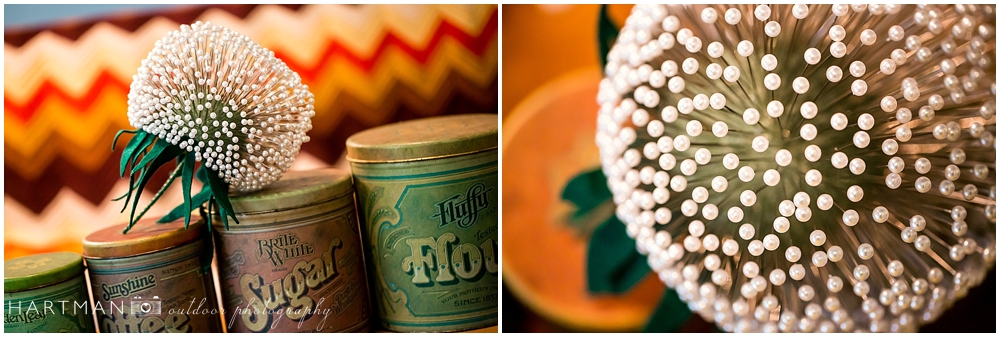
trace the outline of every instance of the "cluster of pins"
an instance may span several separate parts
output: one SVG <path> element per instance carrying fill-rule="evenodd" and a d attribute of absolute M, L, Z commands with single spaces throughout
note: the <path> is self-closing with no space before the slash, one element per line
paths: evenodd
<path fill-rule="evenodd" d="M 310 140 L 306 134 L 312 127 L 310 118 L 314 115 L 314 98 L 297 74 L 269 50 L 251 41 L 248 37 L 220 26 L 199 22 L 192 25 L 184 25 L 157 42 L 134 76 L 128 97 L 128 120 L 133 127 L 139 128 L 187 151 L 195 153 L 196 159 L 217 172 L 223 180 L 241 191 L 257 190 L 278 179 L 290 167 L 302 144 Z"/>
<path fill-rule="evenodd" d="M 597 142 L 619 217 L 654 271 L 687 302 L 692 310 L 728 331 L 801 332 L 916 331 L 981 282 L 995 258 L 995 168 L 996 164 L 995 7 L 990 5 L 798 5 L 678 6 L 636 5 L 607 58 L 606 77 L 600 84 Z"/>

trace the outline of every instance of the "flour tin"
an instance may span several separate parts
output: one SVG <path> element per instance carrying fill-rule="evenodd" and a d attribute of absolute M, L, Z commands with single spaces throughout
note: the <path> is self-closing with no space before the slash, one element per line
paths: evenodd
<path fill-rule="evenodd" d="M 348 155 L 358 193 L 359 213 L 362 220 L 374 296 L 382 327 L 392 330 L 407 332 L 430 331 L 459 331 L 494 325 L 498 323 L 498 213 L 498 178 L 497 115 L 475 114 L 421 119 L 378 127 L 355 134 L 347 140 Z"/>
<path fill-rule="evenodd" d="M 85 280 L 83 259 L 79 254 L 70 252 L 58 252 L 33 255 L 4 261 L 4 333 L 25 332 L 95 332 Z"/>
<path fill-rule="evenodd" d="M 183 219 L 163 224 L 156 223 L 157 218 L 142 219 L 126 234 L 121 234 L 125 225 L 113 226 L 90 234 L 83 241 L 83 254 L 87 262 L 99 332 L 222 332 L 218 304 L 211 272 L 212 253 L 210 240 L 203 221 L 195 221 L 185 230 Z"/>
<path fill-rule="evenodd" d="M 225 229 L 217 216 L 214 223 L 219 261 L 219 273 L 227 324 L 230 332 L 347 332 L 366 331 L 370 329 L 371 307 L 365 272 L 360 233 L 355 211 L 354 190 L 349 173 L 334 169 L 286 172 L 280 180 L 259 191 L 241 194 L 231 193 L 230 200 L 239 223 L 229 220 L 229 230 Z"/>

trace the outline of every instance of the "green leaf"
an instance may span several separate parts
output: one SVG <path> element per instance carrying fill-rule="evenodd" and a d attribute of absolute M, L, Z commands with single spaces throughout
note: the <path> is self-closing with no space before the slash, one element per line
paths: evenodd
<path fill-rule="evenodd" d="M 177 147 L 161 139 L 157 139 L 155 143 L 148 153 L 145 154 L 139 163 L 132 166 L 131 173 L 133 174 L 137 172 L 140 168 L 144 167 L 153 161 L 158 159 L 165 149 L 172 146 Z"/>
<path fill-rule="evenodd" d="M 172 183 L 180 174 L 182 169 L 183 156 L 178 157 L 178 162 L 175 168 L 171 173 L 168 178 L 168 179 L 143 210 L 138 216 L 137 220 L 142 218 L 149 209 L 162 195 Z"/>
<path fill-rule="evenodd" d="M 227 215 L 233 219 L 236 223 L 240 222 L 235 218 L 233 209 L 228 197 L 229 185 L 220 178 L 217 173 L 209 168 L 205 168 L 208 181 L 213 193 L 215 199 L 219 206 L 219 214 L 228 230 L 228 222 L 226 218 Z"/>
<path fill-rule="evenodd" d="M 211 269 L 212 261 L 215 253 L 214 244 L 210 234 L 208 237 L 203 240 L 204 246 L 203 244 L 201 255 L 201 273 L 207 275 L 211 275 Z M 210 232 L 210 223 L 208 227 Z"/>
<path fill-rule="evenodd" d="M 136 175 L 130 173 L 129 178 L 129 184 L 130 188 L 129 188 L 124 196 L 118 197 L 115 201 L 119 200 L 123 197 L 125 198 L 123 209 L 119 212 L 123 212 L 127 209 L 132 193 L 140 188 L 139 186 L 140 182 L 136 181 L 135 180 Z M 140 177 L 145 174 L 145 169 L 140 171 Z"/>
<path fill-rule="evenodd" d="M 136 135 L 132 138 L 123 152 L 120 167 L 120 176 L 123 176 L 127 165 L 133 165 L 133 170 L 135 167 L 135 161 L 150 144 L 155 141 L 155 137 L 139 129 Z M 129 178 L 129 188 L 125 194 L 112 200 L 117 201 L 123 198 L 125 199 L 123 209 L 119 212 L 124 212 L 128 205 L 133 191 L 137 188 L 137 184 L 134 173 L 130 173 Z"/>
<path fill-rule="evenodd" d="M 597 167 L 582 172 L 572 178 L 563 189 L 561 198 L 575 205 L 577 209 L 568 216 L 567 222 L 570 227 L 574 228 L 581 237 L 589 237 L 594 230 L 610 216 L 614 214 L 615 206 L 611 200 L 612 196 L 607 186 L 607 180 L 601 169 Z"/>
<path fill-rule="evenodd" d="M 208 185 L 205 185 L 200 192 L 191 198 L 191 202 L 192 208 L 186 209 L 183 204 L 177 206 L 159 220 L 156 222 L 163 223 L 168 223 L 185 216 L 185 213 L 190 214 L 192 210 L 208 201 L 211 196 L 211 190 Z"/>
<path fill-rule="evenodd" d="M 178 156 L 182 151 L 178 146 L 171 145 L 162 140 L 158 140 L 157 144 L 167 144 L 170 146 L 165 146 L 161 145 L 164 149 L 159 152 L 154 159 L 151 159 L 147 167 L 144 168 L 140 179 L 139 186 L 135 192 L 135 198 L 133 199 L 132 210 L 130 214 L 130 223 L 123 233 L 127 233 L 135 223 L 137 220 L 134 216 L 141 194 L 145 186 L 156 170 L 166 163 Z M 144 157 L 143 162 L 153 153 L 151 152 Z"/>
<path fill-rule="evenodd" d="M 585 213 L 591 209 L 612 198 L 612 195 L 607 186 L 607 179 L 600 167 L 592 170 L 585 171 L 572 178 L 567 184 L 563 190 L 561 197 L 577 206 L 579 210 Z"/>
<path fill-rule="evenodd" d="M 122 129 L 117 132 L 113 140 L 112 147 L 112 151 L 114 151 L 119 137 L 122 133 L 127 133 L 134 134 L 141 130 L 132 130 Z M 133 138 L 135 138 L 134 135 Z"/>
<path fill-rule="evenodd" d="M 229 230 L 228 223 L 227 215 L 226 211 L 224 207 L 219 207 L 219 209 L 220 217 L 223 223 L 224 227 L 227 231 Z"/>
<path fill-rule="evenodd" d="M 665 292 L 663 297 L 660 303 L 654 311 L 643 330 L 643 332 L 663 332 L 670 333 L 677 332 L 688 320 L 692 314 L 687 304 L 680 300 L 675 290 L 668 288 Z"/>
<path fill-rule="evenodd" d="M 182 177 L 182 191 L 184 198 L 182 206 L 184 207 L 185 229 L 188 229 L 190 221 L 190 215 L 193 206 L 190 193 L 191 191 L 192 177 L 194 173 L 194 169 L 196 158 L 193 153 L 187 153 L 183 162 Z"/>
<path fill-rule="evenodd" d="M 208 186 L 208 175 L 207 170 L 208 170 L 206 166 L 202 165 L 197 171 L 196 174 L 196 178 L 205 185 Z"/>
<path fill-rule="evenodd" d="M 129 142 L 123 152 L 120 164 L 120 177 L 123 177 L 127 166 L 134 161 L 141 149 L 144 149 L 152 143 L 155 137 L 145 132 L 140 130 Z"/>
<path fill-rule="evenodd" d="M 636 251 L 634 240 L 628 237 L 625 231 L 625 227 L 616 217 L 612 216 L 595 230 L 588 245 L 587 260 L 587 280 L 589 291 L 595 293 L 622 293 L 630 289 L 651 271 L 645 257 Z"/>
<path fill-rule="evenodd" d="M 199 208 L 199 212 L 202 218 L 202 219 L 206 219 L 208 231 L 211 232 L 214 219 L 211 217 L 212 211 L 211 213 L 212 206 L 214 203 L 214 198 L 212 195 L 210 187 L 209 189 L 208 198 L 209 198 L 205 208 Z M 207 183 L 205 186 L 208 187 Z"/>
<path fill-rule="evenodd" d="M 130 187 L 125 194 L 122 195 L 118 197 L 112 199 L 112 201 L 118 201 L 131 195 L 132 190 L 134 190 L 138 185 L 134 181 L 134 176 L 136 175 L 130 175 L 129 178 L 129 182 L 128 186 Z M 127 206 L 127 203 L 128 199 L 127 198 L 125 202 Z"/>
<path fill-rule="evenodd" d="M 598 21 L 598 36 L 599 56 L 602 72 L 607 62 L 607 56 L 611 48 L 614 44 L 619 33 L 619 29 L 610 18 L 608 11 L 608 4 L 601 5 Z"/>

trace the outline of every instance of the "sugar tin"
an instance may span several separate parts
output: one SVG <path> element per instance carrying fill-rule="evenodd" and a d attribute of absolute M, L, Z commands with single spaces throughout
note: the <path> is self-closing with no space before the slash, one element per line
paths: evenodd
<path fill-rule="evenodd" d="M 219 260 L 219 271 L 227 324 L 230 332 L 347 332 L 368 331 L 370 327 L 371 308 L 354 200 L 354 190 L 349 173 L 334 169 L 286 172 L 280 180 L 258 191 L 247 193 L 231 193 L 230 200 L 239 223 L 230 220 L 228 231 L 217 217 L 214 224 Z"/>

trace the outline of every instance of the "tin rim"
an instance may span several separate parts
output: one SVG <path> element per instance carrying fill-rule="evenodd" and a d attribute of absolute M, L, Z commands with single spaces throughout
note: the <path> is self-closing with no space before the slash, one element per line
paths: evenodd
<path fill-rule="evenodd" d="M 424 160 L 460 155 L 498 148 L 498 137 L 499 131 L 498 114 L 469 114 L 449 115 L 415 119 L 382 125 L 363 130 L 352 135 L 346 140 L 347 152 L 347 160 L 354 162 L 398 162 Z"/>
<path fill-rule="evenodd" d="M 5 266 L 4 289 L 4 293 L 10 293 L 26 291 L 50 286 L 71 280 L 78 276 L 83 274 L 85 269 L 82 255 L 71 252 L 55 252 L 33 255 L 4 261 Z M 6 273 L 8 263 L 15 262 L 15 260 L 33 257 L 40 257 L 46 255 L 58 255 L 62 263 L 56 267 L 37 271 L 35 273 L 19 276 L 11 276 Z M 35 281 L 40 281 L 38 285 L 34 285 Z"/>
<path fill-rule="evenodd" d="M 473 151 L 442 155 L 409 159 L 387 160 L 370 160 L 358 159 L 350 157 L 346 157 L 351 163 L 393 163 L 412 162 L 439 159 L 469 155 L 496 150 L 498 150 L 498 146 L 491 147 Z"/>
<path fill-rule="evenodd" d="M 83 257 L 87 259 L 111 259 L 138 256 L 163 251 L 194 242 L 202 238 L 203 227 L 207 225 L 203 219 L 193 219 L 187 229 L 184 225 L 184 219 L 182 218 L 169 223 L 158 223 L 156 219 L 148 218 L 140 220 L 131 230 L 148 229 L 154 226 L 162 226 L 163 231 L 150 233 L 146 232 L 151 235 L 138 235 L 122 234 L 117 230 L 121 225 L 107 227 L 92 233 L 83 239 Z"/>

